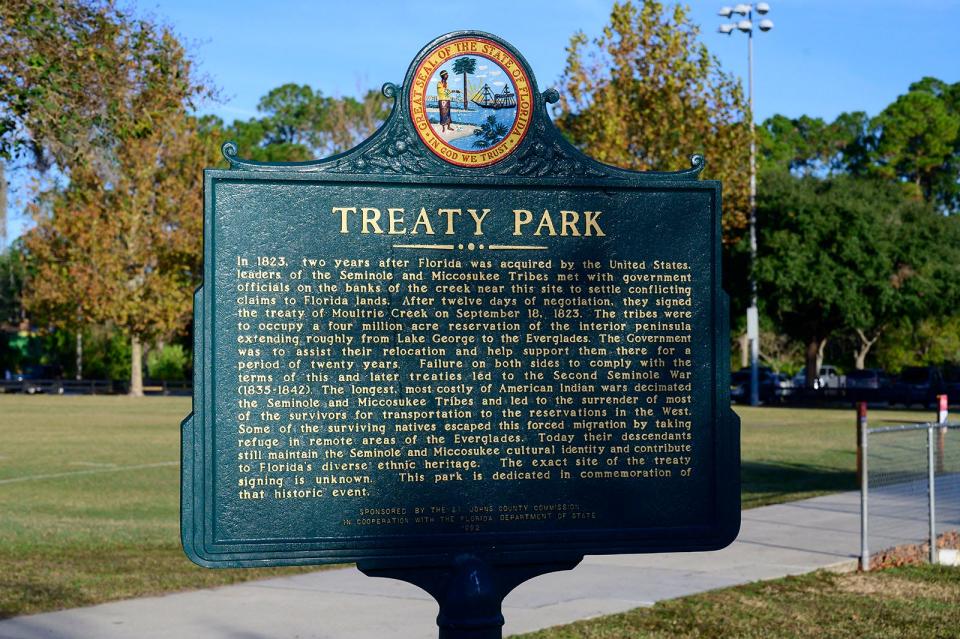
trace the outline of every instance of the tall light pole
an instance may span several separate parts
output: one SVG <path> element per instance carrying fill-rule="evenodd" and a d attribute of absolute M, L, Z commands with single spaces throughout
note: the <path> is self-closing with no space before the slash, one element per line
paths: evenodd
<path fill-rule="evenodd" d="M 758 369 L 759 347 L 759 328 L 755 268 L 757 249 L 756 226 L 756 141 L 754 117 L 753 82 L 753 11 L 763 16 L 771 10 L 767 2 L 760 2 L 755 4 L 738 4 L 733 7 L 726 6 L 721 8 L 719 15 L 723 17 L 733 19 L 734 14 L 738 14 L 744 18 L 736 22 L 726 23 L 719 26 L 718 32 L 729 35 L 737 31 L 746 33 L 748 38 L 748 93 L 750 113 L 749 123 L 750 129 L 750 169 L 749 224 L 750 256 L 749 279 L 751 298 L 751 304 L 747 311 L 747 332 L 750 349 L 751 383 L 750 388 L 750 402 L 753 407 L 759 404 L 759 373 Z M 773 28 L 773 22 L 768 19 L 761 19 L 757 25 L 760 30 L 766 32 Z"/>

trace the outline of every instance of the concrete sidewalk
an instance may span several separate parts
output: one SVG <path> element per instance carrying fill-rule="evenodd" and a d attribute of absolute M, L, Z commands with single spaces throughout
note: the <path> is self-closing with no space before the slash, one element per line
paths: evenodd
<path fill-rule="evenodd" d="M 437 606 L 429 596 L 413 586 L 393 580 L 368 578 L 354 569 L 339 569 L 179 594 L 131 600 L 0 621 L 0 639 L 398 639 L 435 637 Z M 759 580 L 809 572 L 821 568 L 854 570 L 859 541 L 859 494 L 852 492 L 744 511 L 740 536 L 733 545 L 719 552 L 587 557 L 575 570 L 541 576 L 518 587 L 504 602 L 505 636 L 649 605 L 656 601 Z"/>

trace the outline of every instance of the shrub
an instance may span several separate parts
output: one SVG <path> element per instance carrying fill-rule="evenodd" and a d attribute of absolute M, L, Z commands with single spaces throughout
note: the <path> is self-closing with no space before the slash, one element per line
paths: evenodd
<path fill-rule="evenodd" d="M 173 381 L 186 379 L 186 375 L 190 358 L 183 346 L 176 344 L 164 346 L 160 349 L 151 351 L 147 358 L 147 366 L 149 378 L 158 380 Z"/>

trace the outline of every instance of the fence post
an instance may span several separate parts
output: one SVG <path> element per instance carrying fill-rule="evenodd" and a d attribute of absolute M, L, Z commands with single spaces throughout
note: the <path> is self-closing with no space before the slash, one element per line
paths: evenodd
<path fill-rule="evenodd" d="M 945 437 L 947 430 L 945 424 L 949 421 L 948 407 L 949 403 L 947 394 L 942 394 L 937 396 L 938 404 L 937 423 L 940 424 L 937 435 L 936 460 L 936 472 L 940 473 L 944 473 Z"/>
<path fill-rule="evenodd" d="M 863 459 L 863 452 L 862 447 L 863 445 L 862 430 L 867 427 L 867 402 L 856 402 L 857 413 L 856 422 L 856 471 L 858 480 L 858 484 L 862 485 L 863 473 L 862 469 Z"/>
<path fill-rule="evenodd" d="M 935 472 L 936 470 L 935 461 L 934 432 L 935 424 L 928 424 L 927 430 L 928 448 L 928 492 L 930 563 L 937 564 L 937 542 L 935 522 L 935 511 L 936 507 L 935 496 Z"/>
<path fill-rule="evenodd" d="M 870 571 L 870 557 L 868 547 L 868 437 L 869 432 L 867 418 L 867 402 L 858 402 L 857 407 L 857 473 L 860 486 L 860 516 L 861 520 L 860 567 L 862 571 Z"/>

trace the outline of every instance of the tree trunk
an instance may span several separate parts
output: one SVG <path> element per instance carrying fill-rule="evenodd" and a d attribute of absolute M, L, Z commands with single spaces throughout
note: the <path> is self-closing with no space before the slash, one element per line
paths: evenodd
<path fill-rule="evenodd" d="M 7 209 L 7 184 L 5 176 L 5 169 L 3 161 L 0 159 L 0 249 L 3 249 L 6 245 L 7 231 L 6 233 Z"/>
<path fill-rule="evenodd" d="M 83 341 L 82 330 L 78 329 L 76 336 L 76 373 L 75 377 L 78 381 L 83 379 Z"/>
<path fill-rule="evenodd" d="M 143 388 L 142 367 L 142 344 L 138 336 L 131 337 L 131 371 L 130 386 L 128 395 L 132 397 L 142 397 L 144 394 Z"/>
<path fill-rule="evenodd" d="M 746 332 L 739 336 L 740 357 L 741 361 L 741 368 L 745 368 L 750 365 L 749 356 L 749 338 Z"/>
<path fill-rule="evenodd" d="M 855 368 L 862 371 L 865 367 L 865 361 L 868 353 L 879 338 L 881 334 L 881 330 L 877 330 L 869 340 L 862 330 L 857 329 L 856 332 L 860 341 L 860 345 L 855 352 Z"/>
<path fill-rule="evenodd" d="M 867 354 L 869 350 L 869 347 L 857 349 L 855 355 L 855 369 L 859 371 L 864 370 L 865 366 L 865 361 Z"/>
<path fill-rule="evenodd" d="M 466 110 L 468 109 L 467 80 L 467 75 L 465 72 L 463 75 L 463 109 Z"/>
<path fill-rule="evenodd" d="M 805 358 L 805 387 L 809 389 L 815 388 L 814 383 L 818 376 L 822 364 L 823 354 L 823 350 L 827 340 L 826 338 L 813 337 L 807 342 Z"/>
<path fill-rule="evenodd" d="M 820 340 L 817 338 L 812 338 L 807 342 L 805 360 L 805 386 L 808 390 L 814 388 L 814 380 L 816 379 L 819 369 L 817 362 L 818 357 Z"/>

